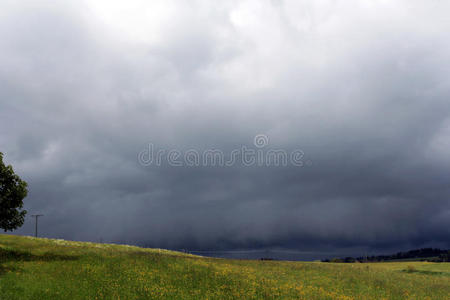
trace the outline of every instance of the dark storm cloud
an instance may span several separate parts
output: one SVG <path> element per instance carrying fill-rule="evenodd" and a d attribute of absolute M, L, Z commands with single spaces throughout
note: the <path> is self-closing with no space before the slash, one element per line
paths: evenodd
<path fill-rule="evenodd" d="M 220 6 L 199 2 L 189 5 L 182 3 L 109 2 L 56 4 L 48 2 L 7 1 L 1 4 L 0 33 L 0 144 L 6 160 L 29 182 L 29 195 L 25 202 L 27 211 L 45 213 L 40 229 L 44 236 L 70 239 L 116 241 L 163 247 L 199 249 L 277 247 L 334 251 L 353 248 L 382 250 L 426 246 L 449 247 L 450 209 L 449 195 L 450 159 L 449 44 L 445 36 L 449 26 L 445 14 L 448 8 L 441 2 L 400 1 L 395 4 L 380 2 L 352 5 L 337 1 L 286 1 L 276 5 L 271 2 L 247 1 Z M 270 148 L 290 150 L 301 149 L 312 166 L 246 167 L 240 164 L 229 167 L 204 167 L 142 166 L 136 156 L 151 143 L 161 149 L 195 150 L 219 149 L 226 153 L 244 146 L 253 147 L 253 136 L 262 133 L 268 135 Z M 32 234 L 32 220 L 28 219 L 20 234 Z"/>

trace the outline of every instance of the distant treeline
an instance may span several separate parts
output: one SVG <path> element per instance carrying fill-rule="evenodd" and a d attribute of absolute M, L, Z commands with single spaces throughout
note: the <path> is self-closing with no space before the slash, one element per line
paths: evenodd
<path fill-rule="evenodd" d="M 357 262 L 382 262 L 391 261 L 412 260 L 419 261 L 442 262 L 450 262 L 450 250 L 444 250 L 432 248 L 424 248 L 403 252 L 399 252 L 395 254 L 391 255 L 365 256 L 355 258 L 353 257 L 338 258 L 326 259 L 322 260 L 322 262 L 352 263 Z"/>

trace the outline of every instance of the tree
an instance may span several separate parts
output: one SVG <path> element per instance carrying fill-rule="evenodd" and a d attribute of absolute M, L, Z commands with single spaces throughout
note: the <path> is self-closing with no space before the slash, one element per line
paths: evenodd
<path fill-rule="evenodd" d="M 15 174 L 11 165 L 6 166 L 3 162 L 3 153 L 0 152 L 0 229 L 7 231 L 11 231 L 23 225 L 26 210 L 22 210 L 23 204 L 23 200 L 27 194 L 27 184 L 25 181 L 21 180 L 19 176 Z"/>

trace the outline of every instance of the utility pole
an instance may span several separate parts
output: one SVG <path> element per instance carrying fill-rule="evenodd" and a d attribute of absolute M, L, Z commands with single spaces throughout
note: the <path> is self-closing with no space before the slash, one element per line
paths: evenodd
<path fill-rule="evenodd" d="M 43 216 L 43 214 L 34 214 L 36 215 L 32 215 L 32 217 L 35 217 L 35 237 L 39 236 L 38 235 L 38 218 L 41 216 Z"/>

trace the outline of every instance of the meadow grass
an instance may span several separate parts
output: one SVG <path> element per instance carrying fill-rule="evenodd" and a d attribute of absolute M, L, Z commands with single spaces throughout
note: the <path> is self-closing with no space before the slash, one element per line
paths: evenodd
<path fill-rule="evenodd" d="M 148 249 L 123 245 L 89 243 L 8 235 L 0 235 L 0 299 L 172 299 L 352 299 L 450 299 L 450 263 L 400 262 L 358 264 L 307 262 L 266 261 L 237 260 L 206 258 L 172 251 L 157 249 Z"/>

